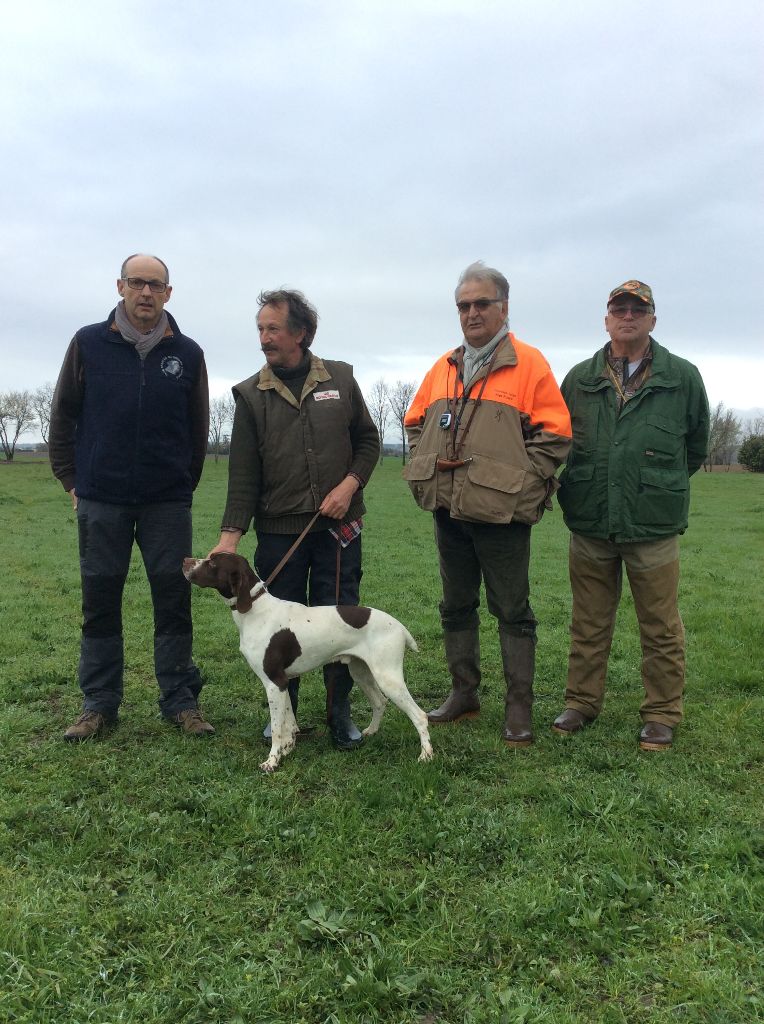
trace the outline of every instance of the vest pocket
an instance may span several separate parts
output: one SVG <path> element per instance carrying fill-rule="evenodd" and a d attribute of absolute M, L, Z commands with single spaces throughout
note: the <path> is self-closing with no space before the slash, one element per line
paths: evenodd
<path fill-rule="evenodd" d="M 402 476 L 408 483 L 415 500 L 420 507 L 427 511 L 434 511 L 436 507 L 437 490 L 436 471 L 437 453 L 424 453 L 410 458 L 408 465 L 403 470 Z"/>
<path fill-rule="evenodd" d="M 461 491 L 455 496 L 458 516 L 471 521 L 497 523 L 508 523 L 512 521 L 526 476 L 526 470 L 506 465 L 487 456 L 475 454 L 464 470 L 456 471 L 459 475 L 463 474 Z"/>

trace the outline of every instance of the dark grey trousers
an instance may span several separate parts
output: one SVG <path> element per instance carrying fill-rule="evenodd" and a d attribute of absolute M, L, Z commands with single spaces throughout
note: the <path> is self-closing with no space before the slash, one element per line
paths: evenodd
<path fill-rule="evenodd" d="M 529 602 L 529 571 L 531 526 L 522 523 L 496 524 L 471 522 L 453 519 L 445 509 L 439 509 L 434 513 L 435 534 L 439 555 L 439 564 L 444 597 L 439 606 L 443 631 L 452 632 L 478 628 L 481 578 L 484 583 L 489 610 L 510 635 L 535 637 L 537 624 Z"/>
<path fill-rule="evenodd" d="M 150 586 L 154 616 L 154 667 L 160 690 L 159 705 L 163 715 L 172 716 L 183 710 L 196 707 L 202 681 L 192 657 L 192 631 L 190 585 L 182 574 L 182 560 L 192 552 L 191 508 L 181 501 L 137 506 L 113 505 L 79 498 L 77 510 L 79 540 L 83 619 L 79 671 L 79 680 L 86 710 L 98 711 L 112 718 L 122 701 L 124 660 L 122 626 L 122 598 L 134 541 L 139 546 Z"/>

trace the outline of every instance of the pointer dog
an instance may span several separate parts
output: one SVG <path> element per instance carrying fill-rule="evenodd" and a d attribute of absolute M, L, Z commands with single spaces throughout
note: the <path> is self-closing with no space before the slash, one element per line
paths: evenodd
<path fill-rule="evenodd" d="M 218 552 L 204 559 L 185 558 L 182 572 L 192 584 L 217 589 L 231 609 L 240 634 L 240 651 L 265 687 L 271 715 L 272 744 L 269 756 L 259 767 L 270 773 L 294 747 L 298 729 L 287 691 L 288 680 L 330 662 L 344 662 L 372 705 L 372 721 L 362 733 L 366 736 L 377 733 L 388 698 L 412 720 L 421 740 L 420 762 L 433 758 L 426 716 L 408 692 L 402 669 L 405 649 L 418 650 L 408 630 L 390 615 L 375 609 L 351 606 L 308 607 L 272 597 L 243 555 Z"/>

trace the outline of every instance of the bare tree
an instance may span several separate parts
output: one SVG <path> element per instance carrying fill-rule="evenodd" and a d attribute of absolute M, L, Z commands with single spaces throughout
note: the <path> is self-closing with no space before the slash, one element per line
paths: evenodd
<path fill-rule="evenodd" d="M 748 420 L 745 426 L 744 431 L 746 437 L 757 436 L 764 436 L 764 415 L 758 415 Z"/>
<path fill-rule="evenodd" d="M 406 412 L 417 390 L 417 386 L 414 382 L 398 380 L 389 392 L 389 397 L 392 415 L 395 421 L 399 425 L 402 443 L 402 462 L 406 463 L 406 436 L 404 422 Z"/>
<path fill-rule="evenodd" d="M 710 472 L 714 465 L 725 465 L 728 470 L 738 446 L 738 442 L 742 429 L 740 420 L 735 416 L 732 410 L 726 410 L 721 400 L 711 412 L 708 453 L 704 465 L 705 469 Z"/>
<path fill-rule="evenodd" d="M 35 424 L 35 419 L 31 393 L 27 391 L 9 391 L 0 394 L 0 441 L 5 458 L 7 462 L 12 462 L 14 457 L 16 445 L 20 435 L 30 430 Z"/>
<path fill-rule="evenodd" d="M 228 424 L 232 424 L 234 415 L 235 403 L 232 395 L 211 399 L 210 404 L 209 449 L 214 452 L 215 463 L 217 462 L 221 451 L 222 442 L 229 436 L 225 429 Z"/>
<path fill-rule="evenodd" d="M 366 399 L 366 403 L 370 414 L 378 430 L 380 441 L 380 454 L 379 461 L 382 462 L 384 457 L 384 435 L 391 413 L 389 388 L 384 379 L 379 378 L 372 386 Z"/>
<path fill-rule="evenodd" d="M 48 440 L 52 401 L 54 392 L 54 384 L 47 382 L 32 392 L 32 405 L 43 440 L 47 446 Z"/>

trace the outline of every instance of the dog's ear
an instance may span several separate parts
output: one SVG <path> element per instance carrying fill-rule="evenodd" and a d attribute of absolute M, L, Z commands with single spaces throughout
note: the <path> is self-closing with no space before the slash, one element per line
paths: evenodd
<path fill-rule="evenodd" d="M 241 614 L 246 614 L 252 607 L 252 598 L 250 593 L 251 585 L 248 573 L 235 570 L 231 577 L 232 592 L 236 597 L 236 610 Z"/>

